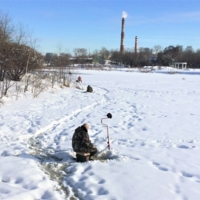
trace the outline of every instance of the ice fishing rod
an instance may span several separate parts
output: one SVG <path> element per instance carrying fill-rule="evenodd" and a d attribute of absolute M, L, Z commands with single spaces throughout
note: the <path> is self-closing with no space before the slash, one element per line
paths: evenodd
<path fill-rule="evenodd" d="M 111 119 L 112 117 L 112 115 L 113 114 L 109 113 L 107 114 L 107 118 L 103 118 L 101 119 L 101 123 L 107 127 L 107 140 L 108 148 L 110 151 L 110 145 L 109 134 L 108 125 L 103 123 L 103 119 Z"/>

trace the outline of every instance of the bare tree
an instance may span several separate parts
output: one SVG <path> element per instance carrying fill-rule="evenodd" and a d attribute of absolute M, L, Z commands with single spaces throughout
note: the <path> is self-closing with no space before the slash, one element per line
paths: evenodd
<path fill-rule="evenodd" d="M 53 71 L 50 75 L 51 83 L 51 87 L 53 88 L 55 84 L 58 80 L 58 72 L 57 71 Z"/>
<path fill-rule="evenodd" d="M 155 45 L 153 51 L 155 53 L 156 57 L 157 55 L 162 49 L 163 48 L 159 45 Z"/>
<path fill-rule="evenodd" d="M 54 64 L 55 70 L 58 70 L 59 72 L 59 79 L 61 84 L 65 86 L 69 86 L 71 81 L 69 77 L 69 74 L 71 74 L 70 68 L 68 67 L 70 62 L 70 54 L 66 53 L 59 53 L 59 55 L 55 55 L 53 58 L 53 62 Z"/>
<path fill-rule="evenodd" d="M 163 65 L 168 66 L 173 65 L 171 64 L 175 61 L 180 61 L 182 53 L 183 53 L 183 49 L 182 46 L 178 45 L 176 46 L 169 45 L 171 46 L 166 47 L 163 51 L 163 52 L 158 53 L 158 54 L 157 58 L 159 63 Z"/>
<path fill-rule="evenodd" d="M 5 65 L 6 57 L 5 53 L 9 42 L 11 42 L 12 34 L 14 29 L 14 25 L 13 27 L 11 20 L 8 16 L 9 15 L 0 12 L 0 81 L 3 81 L 5 77 Z"/>
<path fill-rule="evenodd" d="M 74 55 L 77 63 L 81 64 L 85 64 L 87 61 L 86 62 L 87 54 L 87 49 L 83 48 L 75 48 L 74 51 Z"/>
<path fill-rule="evenodd" d="M 16 81 L 20 81 L 22 77 L 26 74 L 27 74 L 28 70 L 32 70 L 41 66 L 42 64 L 42 59 L 43 59 L 41 54 L 37 52 L 33 49 L 29 47 L 24 45 L 20 45 L 15 43 L 12 43 L 8 45 L 10 47 L 7 49 L 6 56 L 7 58 L 5 62 L 6 69 L 6 73 L 11 80 Z"/>
<path fill-rule="evenodd" d="M 49 85 L 48 81 L 44 80 L 48 78 L 46 74 L 40 73 L 38 73 L 37 76 L 33 76 L 32 81 L 32 89 L 33 97 L 35 98 L 39 96 L 39 94 L 46 90 L 49 86 Z"/>
<path fill-rule="evenodd" d="M 1 12 L 0 13 L 0 98 L 1 98 L 6 95 L 8 91 L 11 86 L 11 84 L 10 80 L 6 79 L 6 67 L 7 59 L 6 52 L 9 42 L 13 41 L 12 40 L 12 35 L 14 28 L 14 27 L 12 24 L 11 20 L 8 16 L 8 15 Z"/>
<path fill-rule="evenodd" d="M 104 47 L 102 47 L 99 53 L 102 60 L 108 60 L 110 57 L 110 51 Z"/>

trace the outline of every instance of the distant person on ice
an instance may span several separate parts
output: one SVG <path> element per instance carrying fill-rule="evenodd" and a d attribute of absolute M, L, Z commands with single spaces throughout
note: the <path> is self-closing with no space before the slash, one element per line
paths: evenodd
<path fill-rule="evenodd" d="M 77 82 L 82 82 L 82 79 L 80 75 L 76 81 Z"/>
<path fill-rule="evenodd" d="M 72 146 L 74 151 L 77 152 L 86 153 L 90 153 L 90 157 L 94 156 L 97 152 L 97 148 L 92 144 L 89 138 L 88 129 L 89 131 L 89 125 L 85 123 L 77 128 L 76 128 L 72 138 Z"/>

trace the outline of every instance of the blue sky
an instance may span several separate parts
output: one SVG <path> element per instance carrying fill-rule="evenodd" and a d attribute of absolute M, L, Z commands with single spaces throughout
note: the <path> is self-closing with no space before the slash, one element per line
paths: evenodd
<path fill-rule="evenodd" d="M 182 45 L 183 47 L 192 46 L 195 50 L 200 49 L 200 0 L 0 0 L 0 11 L 9 15 L 15 24 L 19 22 L 28 27 L 31 32 L 33 37 L 37 39 L 38 50 L 43 53 L 50 52 L 58 53 L 60 48 L 64 52 L 69 52 L 73 53 L 73 49 L 78 48 L 85 48 L 92 53 L 95 49 L 99 50 L 103 47 L 109 49 L 120 49 L 121 21 L 123 11 L 127 12 L 128 16 L 125 21 L 125 38 L 124 42 L 125 48 L 134 48 L 135 36 L 138 36 L 138 46 L 153 48 L 156 44 L 164 48 L 170 45 Z"/>

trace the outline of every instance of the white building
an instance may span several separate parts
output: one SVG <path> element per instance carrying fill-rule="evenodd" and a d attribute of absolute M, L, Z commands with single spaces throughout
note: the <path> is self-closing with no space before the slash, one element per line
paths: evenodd
<path fill-rule="evenodd" d="M 174 62 L 173 65 L 174 63 L 174 68 L 181 69 L 186 69 L 187 67 L 187 62 Z"/>

